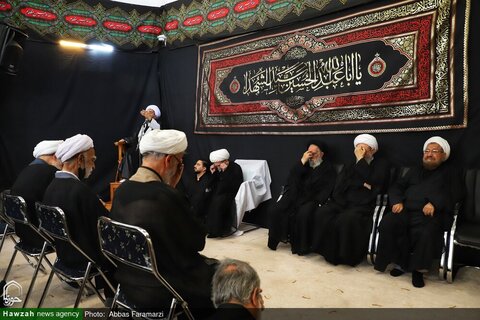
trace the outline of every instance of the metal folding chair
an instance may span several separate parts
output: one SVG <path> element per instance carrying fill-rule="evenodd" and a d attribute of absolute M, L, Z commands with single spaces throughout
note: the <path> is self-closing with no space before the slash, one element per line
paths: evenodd
<path fill-rule="evenodd" d="M 175 290 L 158 271 L 157 266 L 155 253 L 151 239 L 147 231 L 139 227 L 117 222 L 106 217 L 100 217 L 98 221 L 98 230 L 101 249 L 107 258 L 117 265 L 122 264 L 153 274 L 158 281 L 172 294 L 172 299 L 169 313 L 167 319 L 173 319 L 179 314 L 175 312 L 177 305 L 181 307 L 183 312 L 188 319 L 193 319 L 193 317 L 187 303 Z M 135 310 L 135 307 L 131 305 L 124 299 L 119 284 L 111 307 L 111 310 L 117 306 L 131 310 Z"/>
<path fill-rule="evenodd" d="M 465 247 L 474 249 L 477 253 L 480 249 L 480 169 L 468 169 L 465 173 L 465 183 L 466 193 L 465 198 L 462 202 L 457 204 L 454 211 L 454 220 L 451 229 L 448 234 L 447 241 L 447 248 L 441 260 L 442 271 L 444 272 L 444 276 L 449 283 L 453 282 L 457 270 L 454 265 L 454 255 L 456 247 Z M 478 266 L 472 266 L 478 269 Z"/>
<path fill-rule="evenodd" d="M 10 194 L 10 190 L 5 190 L 1 192 L 0 197 L 1 204 L 0 205 L 0 239 L 1 237 L 0 244 L 0 254 L 4 244 L 5 240 L 5 239 L 9 238 L 13 241 L 16 246 L 17 242 L 14 237 L 15 233 L 14 229 L 14 225 L 12 221 L 5 215 L 4 210 L 3 200 L 4 198 L 4 194 Z"/>
<path fill-rule="evenodd" d="M 27 305 L 30 295 L 32 291 L 39 271 L 44 268 L 42 265 L 43 258 L 51 268 L 52 265 L 46 255 L 55 252 L 50 238 L 38 230 L 36 226 L 29 222 L 26 212 L 27 208 L 25 201 L 22 197 L 9 194 L 3 194 L 3 203 L 5 215 L 10 221 L 16 224 L 22 224 L 28 226 L 32 231 L 32 232 L 37 234 L 44 240 L 42 248 L 34 247 L 25 244 L 21 240 L 15 244 L 14 251 L 11 258 L 6 272 L 4 278 L 7 279 L 13 265 L 17 252 L 21 252 L 24 256 L 32 258 L 36 260 L 35 270 L 24 301 L 23 308 Z M 27 262 L 31 263 L 27 257 Z"/>
<path fill-rule="evenodd" d="M 378 194 L 377 196 L 375 210 L 374 208 L 374 213 L 372 219 L 372 229 L 370 235 L 368 247 L 367 258 L 368 262 L 373 265 L 375 263 L 376 251 L 378 243 L 378 228 L 382 219 L 388 203 L 388 194 L 381 195 L 383 194 Z"/>
<path fill-rule="evenodd" d="M 62 280 L 69 281 L 73 281 L 79 284 L 79 291 L 74 305 L 74 309 L 78 307 L 83 292 L 87 282 L 93 289 L 101 301 L 105 304 L 105 300 L 91 280 L 94 277 L 99 275 L 103 277 L 108 286 L 114 291 L 115 289 L 110 282 L 101 268 L 94 260 L 90 257 L 72 240 L 66 220 L 65 214 L 61 208 L 52 206 L 48 206 L 37 202 L 36 207 L 38 217 L 40 222 L 39 229 L 47 234 L 57 241 L 62 241 L 66 242 L 75 250 L 85 258 L 87 262 L 86 266 L 77 266 L 74 268 L 65 264 L 57 252 L 57 257 L 52 267 L 52 271 L 49 276 L 46 286 L 38 306 L 39 308 L 43 303 L 54 274 L 55 274 Z"/>

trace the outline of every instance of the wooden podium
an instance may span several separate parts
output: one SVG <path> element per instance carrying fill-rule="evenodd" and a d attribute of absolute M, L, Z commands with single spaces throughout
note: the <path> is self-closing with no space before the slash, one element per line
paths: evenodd
<path fill-rule="evenodd" d="M 124 156 L 125 150 L 125 141 L 121 140 L 116 142 L 115 141 L 114 145 L 117 146 L 118 157 L 117 168 L 114 182 L 110 182 L 110 201 L 104 204 L 108 211 L 109 209 L 110 211 L 111 207 L 113 201 L 115 190 L 119 187 L 121 183 L 120 181 L 121 177 L 119 172 L 119 168 Z"/>

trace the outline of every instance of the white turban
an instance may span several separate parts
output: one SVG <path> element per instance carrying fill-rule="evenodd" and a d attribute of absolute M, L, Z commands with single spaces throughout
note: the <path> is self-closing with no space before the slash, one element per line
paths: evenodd
<path fill-rule="evenodd" d="M 184 132 L 176 130 L 170 129 L 160 130 L 162 129 L 155 129 L 146 133 L 143 137 L 140 142 L 139 149 L 141 154 L 148 152 L 156 152 L 164 154 L 177 154 L 183 152 L 187 149 L 188 144 L 186 136 Z"/>
<path fill-rule="evenodd" d="M 446 160 L 449 158 L 450 152 L 451 151 L 450 146 L 447 140 L 443 139 L 444 138 L 437 136 L 435 136 L 430 138 L 424 143 L 423 150 L 424 151 L 426 150 L 428 145 L 431 143 L 437 143 L 442 148 L 446 155 L 445 161 Z"/>
<path fill-rule="evenodd" d="M 58 159 L 64 162 L 70 159 L 76 155 L 80 153 L 88 150 L 94 147 L 93 140 L 87 135 L 78 134 L 67 139 L 61 144 L 59 146 L 55 154 Z"/>
<path fill-rule="evenodd" d="M 359 134 L 354 140 L 354 147 L 361 143 L 367 144 L 369 146 L 373 149 L 377 150 L 378 152 L 378 145 L 377 141 L 375 137 L 369 134 Z"/>
<path fill-rule="evenodd" d="M 45 140 L 43 141 L 42 141 L 36 145 L 33 151 L 33 157 L 37 158 L 43 155 L 51 155 L 55 154 L 57 150 L 59 145 L 65 141 L 61 140 Z"/>
<path fill-rule="evenodd" d="M 155 118 L 157 119 L 161 116 L 161 112 L 158 106 L 154 105 L 150 105 L 146 107 L 146 110 L 153 110 L 155 114 Z"/>
<path fill-rule="evenodd" d="M 214 163 L 215 162 L 226 160 L 227 160 L 231 157 L 230 156 L 229 152 L 225 149 L 221 149 L 213 151 L 212 151 L 209 156 L 210 162 Z"/>

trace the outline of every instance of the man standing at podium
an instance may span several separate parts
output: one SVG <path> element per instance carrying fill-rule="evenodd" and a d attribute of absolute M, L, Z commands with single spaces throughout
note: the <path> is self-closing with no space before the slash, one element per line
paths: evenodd
<path fill-rule="evenodd" d="M 160 118 L 161 112 L 158 106 L 152 104 L 146 107 L 145 110 L 141 110 L 140 113 L 145 119 L 138 131 L 136 135 L 124 138 L 116 142 L 115 145 L 125 145 L 126 147 L 125 155 L 122 160 L 118 169 L 122 178 L 128 178 L 135 173 L 141 162 L 141 156 L 139 150 L 139 144 L 145 134 L 150 131 L 156 129 L 160 129 L 160 124 L 155 120 Z"/>

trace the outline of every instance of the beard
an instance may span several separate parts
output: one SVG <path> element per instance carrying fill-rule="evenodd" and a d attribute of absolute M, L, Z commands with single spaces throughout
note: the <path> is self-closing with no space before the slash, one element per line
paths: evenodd
<path fill-rule="evenodd" d="M 84 181 L 88 179 L 90 177 L 93 170 L 89 169 L 88 170 L 84 168 L 79 168 L 78 171 L 78 176 L 79 180 Z"/>
<path fill-rule="evenodd" d="M 315 160 L 311 159 L 309 159 L 309 165 L 312 169 L 313 168 L 317 167 L 320 163 L 320 159 Z"/>
<path fill-rule="evenodd" d="M 165 177 L 162 177 L 164 181 L 167 185 L 172 186 L 174 178 L 177 173 L 178 170 L 176 166 L 174 168 L 167 170 L 164 176 Z"/>
<path fill-rule="evenodd" d="M 86 172 L 85 168 L 79 168 L 78 171 L 78 178 L 81 180 L 85 180 L 86 178 Z"/>
<path fill-rule="evenodd" d="M 433 161 L 429 161 L 423 160 L 423 167 L 427 170 L 433 170 L 439 167 L 441 163 L 442 162 Z"/>

